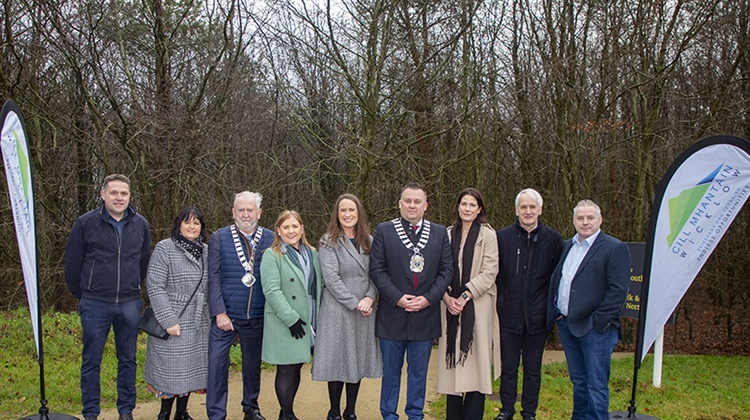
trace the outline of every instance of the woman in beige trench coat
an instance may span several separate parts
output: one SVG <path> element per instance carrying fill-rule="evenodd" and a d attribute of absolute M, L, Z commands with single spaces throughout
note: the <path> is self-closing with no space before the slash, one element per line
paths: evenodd
<path fill-rule="evenodd" d="M 493 349 L 499 349 L 499 330 L 496 309 L 496 291 L 495 280 L 498 270 L 498 247 L 496 234 L 487 221 L 481 192 L 468 187 L 460 193 L 454 207 L 455 223 L 449 230 L 454 262 L 454 280 L 442 298 L 443 333 L 439 341 L 438 353 L 442 360 L 438 360 L 437 392 L 447 394 L 446 419 L 481 420 L 483 416 L 485 396 L 492 394 L 492 366 L 495 365 L 495 378 L 499 377 L 499 352 Z"/>

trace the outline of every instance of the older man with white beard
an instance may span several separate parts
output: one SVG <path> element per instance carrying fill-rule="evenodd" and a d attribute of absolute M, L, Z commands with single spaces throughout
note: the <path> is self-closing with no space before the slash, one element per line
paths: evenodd
<path fill-rule="evenodd" d="M 260 376 L 265 297 L 261 288 L 260 265 L 263 251 L 271 245 L 274 236 L 273 232 L 257 225 L 262 212 L 261 207 L 262 194 L 255 192 L 244 191 L 235 195 L 232 211 L 234 223 L 213 233 L 208 245 L 209 307 L 212 320 L 208 356 L 209 362 L 208 385 L 206 400 L 207 417 L 211 420 L 223 420 L 227 418 L 229 352 L 236 335 L 239 335 L 242 357 L 243 397 L 242 404 L 245 420 L 265 420 L 259 409 Z"/>

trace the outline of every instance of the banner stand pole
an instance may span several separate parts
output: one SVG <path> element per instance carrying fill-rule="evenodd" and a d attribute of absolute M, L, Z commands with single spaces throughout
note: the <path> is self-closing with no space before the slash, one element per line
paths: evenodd
<path fill-rule="evenodd" d="M 56 413 L 50 413 L 47 404 L 45 389 L 44 360 L 43 341 L 42 312 L 39 303 L 37 306 L 38 333 L 39 353 L 38 358 L 39 366 L 40 388 L 40 407 L 37 415 L 27 416 L 19 420 L 79 420 L 78 418 L 66 414 Z M 40 302 L 40 293 L 37 280 L 37 302 Z M 37 274 L 38 272 L 38 257 L 35 262 L 37 266 Z M 36 228 L 34 232 L 36 244 Z"/>
<path fill-rule="evenodd" d="M 657 336 L 653 346 L 654 352 L 654 362 L 652 378 L 652 383 L 655 388 L 661 388 L 662 375 L 663 357 L 663 346 L 664 328 L 663 326 Z"/>
<path fill-rule="evenodd" d="M 78 418 L 66 414 L 56 413 L 50 413 L 47 404 L 45 389 L 44 362 L 42 318 L 41 310 L 37 305 L 38 331 L 39 355 L 38 359 L 39 365 L 40 389 L 40 407 L 37 415 L 33 415 L 25 417 L 19 420 L 79 420 Z M 37 288 L 37 298 L 39 298 L 39 288 Z"/>

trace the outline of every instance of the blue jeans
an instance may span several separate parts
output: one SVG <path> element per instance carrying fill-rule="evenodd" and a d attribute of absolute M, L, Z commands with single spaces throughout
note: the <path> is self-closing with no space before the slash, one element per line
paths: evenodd
<path fill-rule="evenodd" d="M 137 325 L 140 320 L 143 303 L 140 299 L 117 303 L 106 302 L 82 297 L 79 303 L 79 308 L 83 345 L 80 382 L 84 417 L 100 414 L 100 371 L 104 348 L 110 329 L 113 328 L 116 354 L 118 361 L 117 386 L 118 397 L 116 405 L 119 413 L 131 413 L 136 406 L 136 354 L 138 329 Z"/>
<path fill-rule="evenodd" d="M 252 408 L 259 408 L 258 399 L 260 390 L 263 325 L 263 318 L 246 320 L 232 320 L 234 331 L 222 331 L 216 325 L 215 319 L 211 323 L 208 353 L 208 378 L 206 400 L 206 412 L 209 420 L 222 420 L 227 418 L 228 372 L 230 361 L 229 355 L 230 349 L 236 335 L 239 334 L 242 357 L 243 396 L 241 404 L 244 412 Z"/>
<path fill-rule="evenodd" d="M 422 341 L 395 341 L 381 338 L 380 342 L 383 359 L 383 375 L 381 387 L 380 409 L 383 419 L 388 420 L 398 419 L 397 409 L 400 391 L 401 376 L 405 353 L 407 364 L 407 390 L 405 412 L 409 419 L 424 419 L 423 409 L 425 401 L 426 381 L 429 362 L 432 346 L 432 340 Z"/>
<path fill-rule="evenodd" d="M 618 328 L 609 328 L 603 333 L 592 330 L 581 337 L 574 337 L 569 330 L 567 318 L 563 318 L 558 321 L 559 335 L 564 351 L 573 388 L 574 405 L 571 420 L 588 419 L 609 420 L 609 393 L 608 384 L 610 375 L 611 355 L 618 341 Z"/>

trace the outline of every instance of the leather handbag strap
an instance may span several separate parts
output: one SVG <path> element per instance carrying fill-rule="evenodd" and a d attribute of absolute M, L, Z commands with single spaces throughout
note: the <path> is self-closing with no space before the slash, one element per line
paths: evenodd
<path fill-rule="evenodd" d="M 203 271 L 204 263 L 203 265 L 203 260 L 201 257 L 200 264 L 201 268 L 200 273 L 200 280 L 198 284 L 192 293 L 188 301 L 183 308 L 178 316 L 178 319 L 182 316 L 196 293 L 202 282 L 203 275 Z"/>

